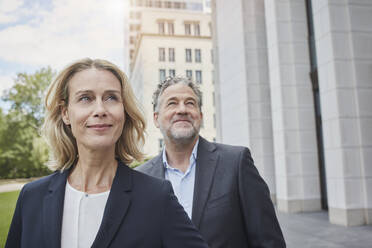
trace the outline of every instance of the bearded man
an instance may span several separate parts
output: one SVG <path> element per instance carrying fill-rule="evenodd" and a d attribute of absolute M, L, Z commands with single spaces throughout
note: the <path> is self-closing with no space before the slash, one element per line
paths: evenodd
<path fill-rule="evenodd" d="M 165 147 L 159 155 L 141 166 L 137 167 L 138 170 L 152 176 L 169 180 L 179 201 L 210 247 L 215 248 L 241 248 L 245 247 L 258 248 L 281 248 L 286 246 L 272 203 L 268 187 L 257 171 L 248 148 L 215 143 L 211 143 L 199 135 L 200 127 L 203 119 L 202 108 L 202 94 L 198 86 L 188 79 L 176 77 L 168 79 L 158 85 L 153 97 L 154 123 L 160 130 L 164 138 Z"/>

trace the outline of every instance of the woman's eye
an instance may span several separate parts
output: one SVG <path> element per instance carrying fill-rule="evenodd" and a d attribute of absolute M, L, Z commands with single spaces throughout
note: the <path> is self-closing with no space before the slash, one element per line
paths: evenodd
<path fill-rule="evenodd" d="M 92 99 L 88 96 L 81 96 L 79 99 L 79 101 L 86 102 L 91 100 Z"/>
<path fill-rule="evenodd" d="M 114 95 L 109 95 L 107 98 L 107 100 L 114 100 L 114 101 L 118 100 L 118 97 Z"/>

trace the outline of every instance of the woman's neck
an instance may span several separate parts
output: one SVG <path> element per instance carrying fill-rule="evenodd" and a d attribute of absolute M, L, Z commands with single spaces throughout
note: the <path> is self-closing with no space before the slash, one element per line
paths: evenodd
<path fill-rule="evenodd" d="M 74 167 L 68 178 L 68 181 L 72 187 L 80 191 L 85 192 L 91 194 L 104 192 L 110 190 L 116 171 L 117 167 L 117 162 L 115 159 L 115 151 L 95 151 L 79 150 L 79 156 L 77 164 Z"/>

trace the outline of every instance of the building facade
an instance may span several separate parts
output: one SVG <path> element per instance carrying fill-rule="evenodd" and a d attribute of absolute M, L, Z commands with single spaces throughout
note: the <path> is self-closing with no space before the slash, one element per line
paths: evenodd
<path fill-rule="evenodd" d="M 300 0 L 212 0 L 216 79 L 215 85 L 217 104 L 217 140 L 227 143 L 250 146 L 256 165 L 268 184 L 279 211 L 292 212 L 301 212 L 328 209 L 330 222 L 342 225 L 355 225 L 372 224 L 372 40 L 372 2 L 359 0 L 328 0 L 322 1 Z"/>
<path fill-rule="evenodd" d="M 213 72 L 213 63 L 211 18 L 210 9 L 207 2 L 203 1 L 144 1 L 132 0 L 129 15 L 129 35 L 127 39 L 130 58 L 130 81 L 138 98 L 142 104 L 147 121 L 146 140 L 144 151 L 148 157 L 157 155 L 163 146 L 163 138 L 158 128 L 153 124 L 152 94 L 158 83 L 165 80 L 169 76 L 180 76 L 187 77 L 198 83 L 203 93 L 203 123 L 201 129 L 201 135 L 211 141 L 215 140 L 216 134 L 215 106 Z"/>

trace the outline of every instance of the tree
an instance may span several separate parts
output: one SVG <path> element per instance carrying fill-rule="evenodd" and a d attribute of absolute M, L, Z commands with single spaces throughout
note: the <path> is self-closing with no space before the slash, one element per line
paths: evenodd
<path fill-rule="evenodd" d="M 44 118 L 44 114 L 43 101 L 46 89 L 51 82 L 55 74 L 50 67 L 41 69 L 32 74 L 22 73 L 18 73 L 13 87 L 5 93 L 3 100 L 12 104 L 9 111 L 6 115 L 1 112 L 0 119 L 1 128 L 0 129 L 0 178 L 10 178 L 39 176 L 47 174 L 49 171 L 45 165 L 48 157 L 47 147 L 40 135 L 39 131 Z"/>

